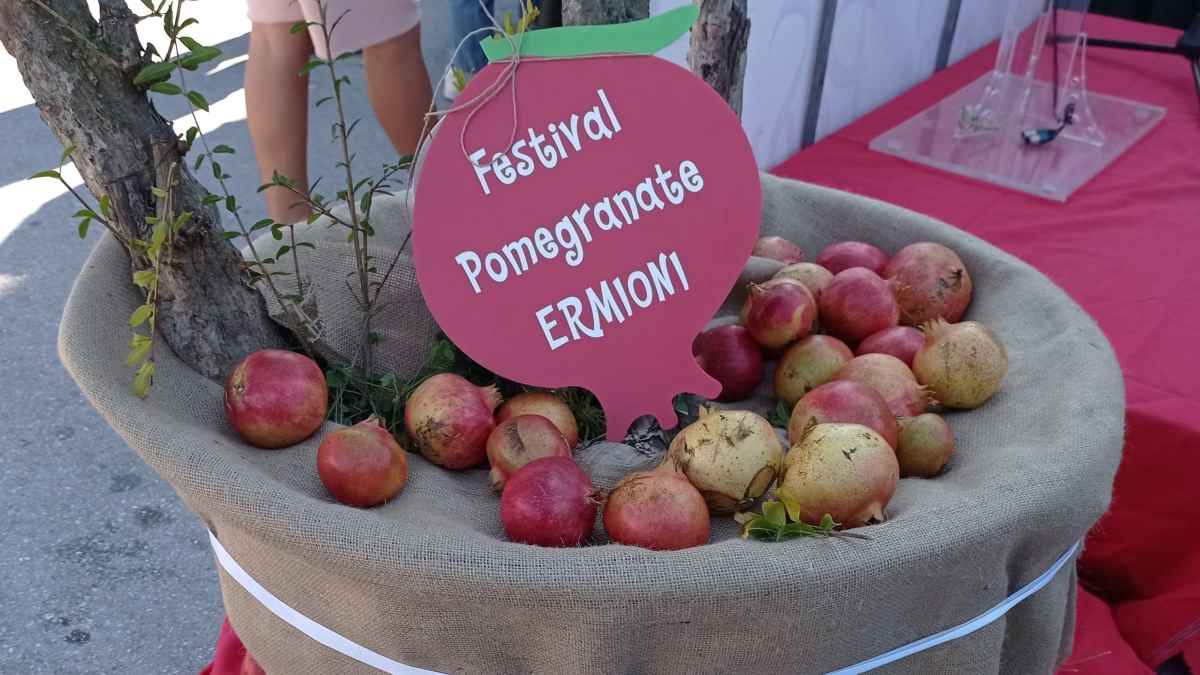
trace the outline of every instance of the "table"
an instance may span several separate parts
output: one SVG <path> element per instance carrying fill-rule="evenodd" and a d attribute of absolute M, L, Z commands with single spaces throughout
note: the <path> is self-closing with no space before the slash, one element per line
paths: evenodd
<path fill-rule="evenodd" d="M 774 173 L 884 200 L 939 218 L 985 239 L 1032 264 L 1060 285 L 1096 319 L 1114 346 L 1124 373 L 1127 393 L 1127 442 L 1111 509 L 1091 533 L 1079 565 L 1082 581 L 1075 651 L 1067 667 L 1071 673 L 1143 673 L 1180 652 L 1194 672 L 1200 673 L 1200 523 L 1191 514 L 1200 471 L 1200 360 L 1189 349 L 1200 345 L 1200 170 L 1200 107 L 1187 64 L 1181 57 L 1093 48 L 1089 52 L 1088 76 L 1090 89 L 1167 107 L 1167 117 L 1146 138 L 1061 205 L 869 151 L 870 140 L 977 78 L 994 64 L 996 48 L 993 43 L 776 167 Z M 1092 15 L 1087 21 L 1093 37 L 1174 44 L 1180 31 Z"/>

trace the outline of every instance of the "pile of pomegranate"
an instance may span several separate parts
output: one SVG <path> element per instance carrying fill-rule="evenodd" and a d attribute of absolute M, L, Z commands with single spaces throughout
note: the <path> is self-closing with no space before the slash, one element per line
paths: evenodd
<path fill-rule="evenodd" d="M 316 452 L 316 473 L 332 497 L 343 504 L 366 509 L 390 501 L 404 489 L 409 477 L 406 445 L 443 470 L 466 470 L 488 465 L 492 488 L 499 494 L 498 517 L 510 541 L 542 546 L 579 546 L 591 541 L 598 515 L 611 542 L 659 550 L 676 550 L 708 543 L 712 516 L 745 515 L 762 497 L 774 495 L 796 523 L 851 528 L 881 522 L 901 477 L 933 477 L 944 471 L 955 449 L 955 436 L 942 412 L 977 408 L 997 392 L 1007 369 L 1007 355 L 997 336 L 980 323 L 962 320 L 973 293 L 971 277 L 959 256 L 942 244 L 914 243 L 891 255 L 865 242 L 835 242 L 809 263 L 798 245 L 779 237 L 765 237 L 751 253 L 785 263 L 772 279 L 750 287 L 737 323 L 710 328 L 696 337 L 692 351 L 703 369 L 721 383 L 720 407 L 703 407 L 697 420 L 677 432 L 657 469 L 629 473 L 607 494 L 597 490 L 571 454 L 580 441 L 578 423 L 565 401 L 553 392 L 525 392 L 503 401 L 496 386 L 477 386 L 456 373 L 437 373 L 418 384 L 405 401 L 402 440 L 375 417 L 326 433 Z M 322 368 L 306 356 L 282 350 L 265 350 L 249 355 L 228 377 L 224 404 L 230 425 L 247 443 L 263 449 L 292 446 L 316 433 L 325 422 L 328 393 Z M 750 397 L 769 381 L 787 430 L 774 428 L 766 417 L 728 405 Z"/>

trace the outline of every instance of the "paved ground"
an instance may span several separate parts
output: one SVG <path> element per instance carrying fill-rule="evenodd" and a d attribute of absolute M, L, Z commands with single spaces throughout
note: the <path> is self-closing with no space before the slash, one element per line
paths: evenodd
<path fill-rule="evenodd" d="M 79 207 L 48 181 L 25 182 L 23 177 L 56 164 L 61 147 L 41 121 L 9 57 L 0 50 L 0 384 L 0 571 L 0 673 L 194 673 L 209 660 L 222 613 L 213 559 L 201 526 L 174 494 L 94 412 L 58 362 L 55 345 L 59 317 L 72 282 L 92 246 L 78 239 L 70 215 Z M 227 61 L 198 87 L 213 104 L 214 114 L 206 124 L 212 141 L 237 147 L 240 153 L 221 163 L 238 181 L 238 201 L 249 208 L 250 223 L 262 216 L 241 91 L 248 28 L 239 2 L 211 0 L 188 5 L 198 8 L 205 40 L 220 45 Z M 359 167 L 377 167 L 394 156 L 360 91 L 349 95 L 351 116 L 364 118 L 355 135 Z M 444 3 L 427 3 L 422 35 L 431 72 L 440 75 L 449 53 Z M 327 149 L 331 105 L 312 120 L 310 177 L 333 173 L 335 159 Z M 159 105 L 166 117 L 178 118 L 184 112 L 174 100 Z M 361 83 L 361 65 L 349 60 L 350 77 Z M 313 101 L 329 88 L 314 76 Z"/>

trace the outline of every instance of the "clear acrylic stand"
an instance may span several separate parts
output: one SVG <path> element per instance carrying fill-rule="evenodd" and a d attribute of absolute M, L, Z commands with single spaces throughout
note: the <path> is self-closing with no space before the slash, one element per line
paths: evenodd
<path fill-rule="evenodd" d="M 1149 132 L 1165 116 L 1164 108 L 1088 91 L 1086 72 L 1086 33 L 1084 25 L 1089 0 L 1011 0 L 994 70 L 870 142 L 870 149 L 1056 201 L 1063 201 Z M 1055 139 L 1041 146 L 1028 146 L 1021 135 L 1028 130 L 1060 128 L 1066 110 L 1074 110 L 1071 119 Z"/>

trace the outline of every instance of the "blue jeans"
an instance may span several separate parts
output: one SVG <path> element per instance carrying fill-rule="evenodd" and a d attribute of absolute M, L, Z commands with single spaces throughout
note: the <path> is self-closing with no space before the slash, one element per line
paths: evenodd
<path fill-rule="evenodd" d="M 449 0 L 451 35 L 451 48 L 457 47 L 458 43 L 471 32 L 478 29 L 491 26 L 491 22 L 482 8 L 479 0 Z M 471 75 L 481 69 L 488 63 L 478 42 L 490 35 L 482 32 L 471 37 L 456 54 L 452 64 Z M 495 0 L 482 0 L 489 12 L 494 14 Z"/>

